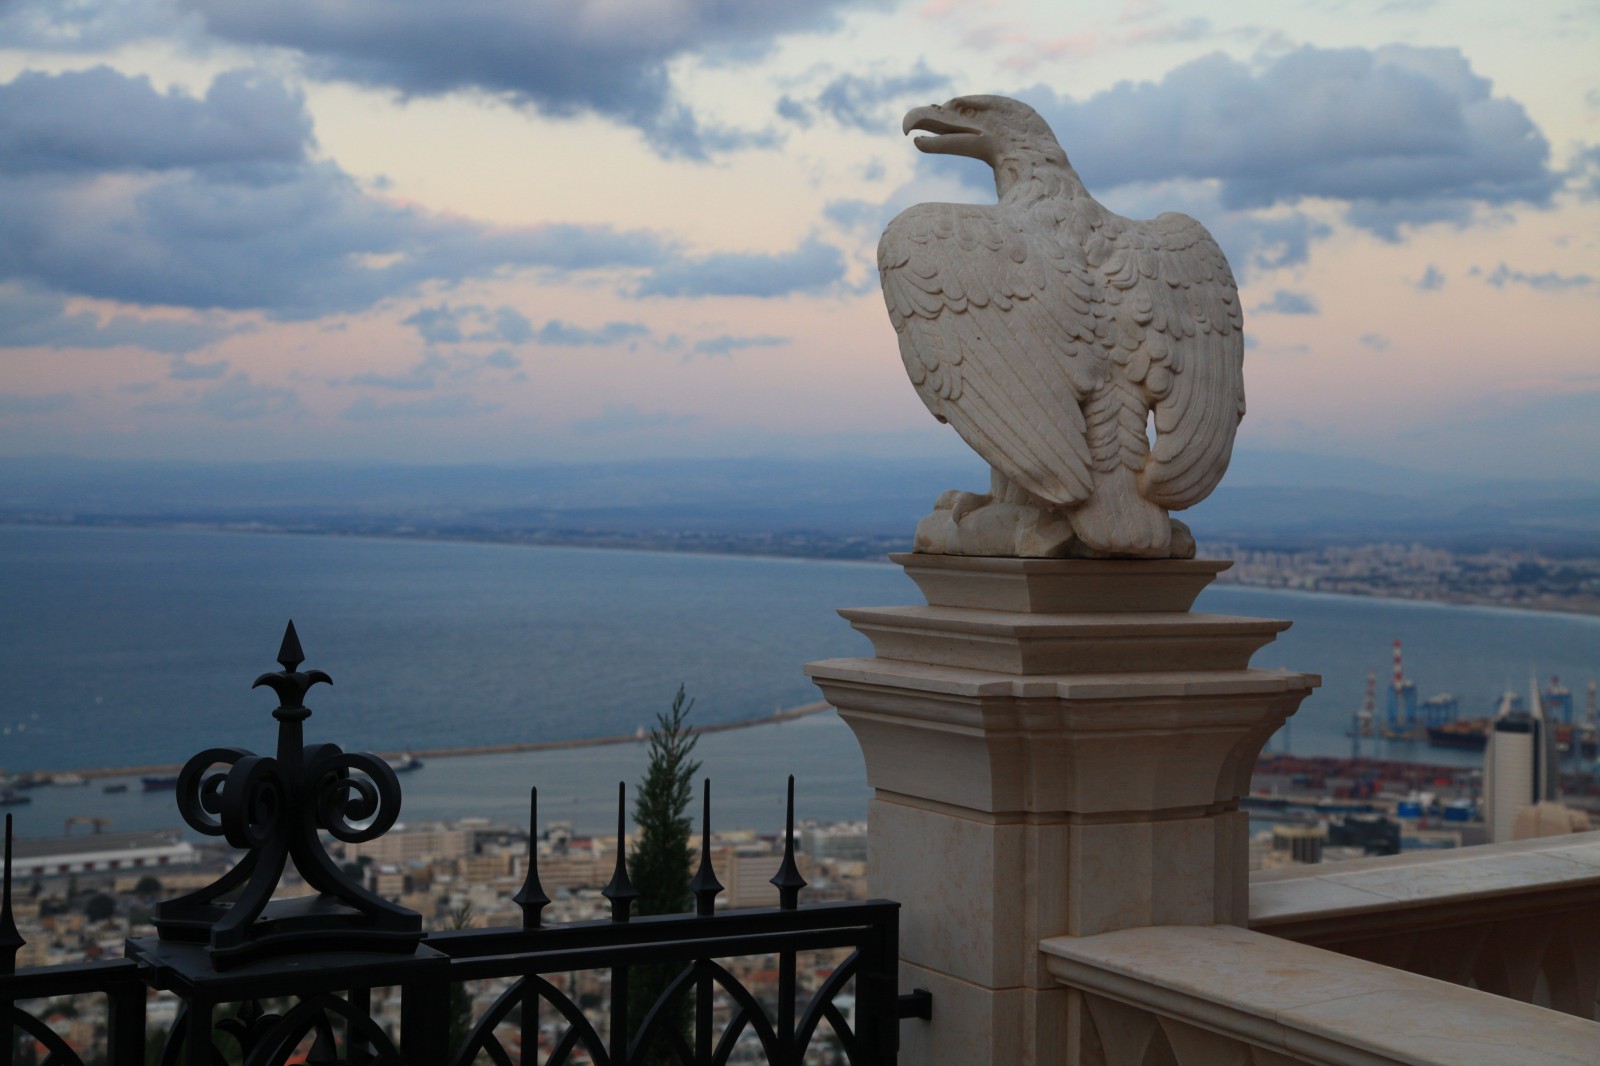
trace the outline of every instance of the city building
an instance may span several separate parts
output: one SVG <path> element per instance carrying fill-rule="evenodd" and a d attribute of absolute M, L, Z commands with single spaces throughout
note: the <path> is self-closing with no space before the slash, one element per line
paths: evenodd
<path fill-rule="evenodd" d="M 1509 692 L 1503 699 L 1500 710 L 1493 722 L 1485 757 L 1484 772 L 1485 807 L 1491 842 L 1499 843 L 1513 840 L 1519 812 L 1531 805 L 1553 800 L 1557 798 L 1555 735 L 1544 715 L 1538 687 L 1534 683 L 1530 696 L 1531 708 L 1523 709 Z"/>
<path fill-rule="evenodd" d="M 157 870 L 174 866 L 192 866 L 197 860 L 197 850 L 176 831 L 164 832 L 129 832 L 84 834 L 45 838 L 22 839 L 15 842 L 13 853 L 13 873 L 19 879 L 91 874 L 108 874 L 146 869 Z"/>

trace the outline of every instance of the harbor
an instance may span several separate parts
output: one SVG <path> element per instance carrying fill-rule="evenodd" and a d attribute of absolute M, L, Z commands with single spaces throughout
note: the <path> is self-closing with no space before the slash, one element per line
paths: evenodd
<path fill-rule="evenodd" d="M 1393 644 L 1393 678 L 1387 690 L 1385 712 L 1380 720 L 1376 710 L 1376 671 L 1368 672 L 1365 701 L 1354 713 L 1348 736 L 1352 739 L 1352 755 L 1357 753 L 1359 739 L 1426 743 L 1429 747 L 1479 752 L 1485 750 L 1496 718 L 1532 712 L 1549 724 L 1558 753 L 1590 761 L 1600 758 L 1600 698 L 1595 679 L 1588 682 L 1585 714 L 1577 719 L 1572 691 L 1553 675 L 1544 686 L 1530 680 L 1528 704 L 1516 691 L 1507 690 L 1498 696 L 1490 714 L 1461 717 L 1461 700 L 1452 693 L 1438 693 L 1420 701 L 1416 681 L 1405 676 L 1401 641 L 1396 638 Z"/>

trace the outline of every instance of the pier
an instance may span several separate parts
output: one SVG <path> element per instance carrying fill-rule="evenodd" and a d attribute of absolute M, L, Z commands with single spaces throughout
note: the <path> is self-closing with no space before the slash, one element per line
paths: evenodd
<path fill-rule="evenodd" d="M 561 750 L 647 742 L 650 736 L 649 729 L 629 734 L 506 743 L 379 752 L 380 757 L 392 762 L 410 756 L 421 759 Z M 182 764 L 152 764 L 135 766 L 60 769 L 23 772 L 13 776 L 12 781 L 19 785 L 47 784 L 54 776 L 71 774 L 86 780 L 115 777 L 176 775 Z M 695 736 L 793 721 L 831 709 L 826 702 L 818 701 L 761 715 L 692 727 L 690 731 Z"/>

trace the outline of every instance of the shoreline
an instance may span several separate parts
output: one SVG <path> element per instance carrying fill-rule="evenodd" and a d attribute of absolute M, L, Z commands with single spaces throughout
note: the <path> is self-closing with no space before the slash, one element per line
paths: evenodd
<path fill-rule="evenodd" d="M 554 751 L 649 742 L 651 733 L 644 731 L 631 734 L 589 737 L 379 752 L 373 753 L 391 763 L 409 756 L 419 759 L 435 759 L 545 751 Z M 48 785 L 55 776 L 74 775 L 87 781 L 119 777 L 176 775 L 181 769 L 181 764 L 26 771 L 13 776 L 13 784 L 20 781 L 31 782 L 30 787 Z M 697 736 L 793 721 L 833 709 L 827 702 L 817 701 L 790 708 L 783 708 L 768 714 L 691 727 L 690 735 Z"/>
<path fill-rule="evenodd" d="M 121 519 L 102 521 L 64 521 L 58 516 L 37 520 L 22 516 L 0 516 L 0 527 L 30 528 L 135 530 L 243 535 L 310 536 L 402 542 L 495 545 L 510 547 L 555 548 L 597 551 L 875 565 L 890 565 L 886 553 L 838 554 L 750 550 L 718 549 L 701 544 L 678 546 L 652 541 L 645 537 L 620 533 L 589 536 L 469 533 L 413 532 L 390 530 L 309 528 L 250 523 L 244 524 L 168 521 L 145 522 Z M 1221 577 L 1210 587 L 1259 590 L 1267 592 L 1457 607 L 1479 607 L 1534 614 L 1600 618 L 1600 602 L 1584 597 L 1528 603 L 1465 595 L 1426 597 L 1386 594 L 1379 590 L 1296 588 L 1274 583 L 1256 583 Z M 891 550 L 908 550 L 898 542 Z"/>

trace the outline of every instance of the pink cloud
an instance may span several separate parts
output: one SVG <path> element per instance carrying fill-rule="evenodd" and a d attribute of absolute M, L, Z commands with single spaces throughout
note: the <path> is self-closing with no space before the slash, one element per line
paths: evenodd
<path fill-rule="evenodd" d="M 1199 40 L 1210 35 L 1212 31 L 1210 22 L 1202 16 L 1176 21 L 1150 25 L 1131 30 L 1121 38 L 1122 43 L 1133 45 L 1167 43 L 1184 43 Z"/>
<path fill-rule="evenodd" d="M 1012 47 L 1017 50 L 1000 61 L 1006 69 L 1025 71 L 1043 62 L 1070 57 L 1088 57 L 1097 51 L 1100 43 L 1098 35 L 1092 31 L 1043 41 L 1039 40 L 1019 21 L 1012 20 L 986 23 L 969 29 L 963 36 L 963 42 L 966 46 L 983 51 Z"/>

